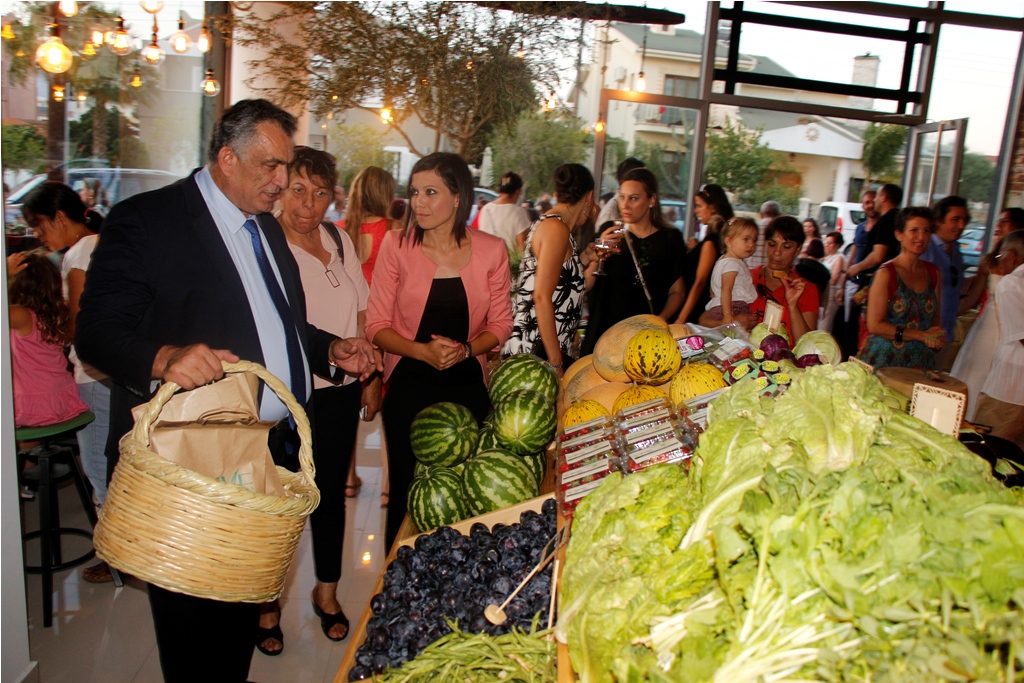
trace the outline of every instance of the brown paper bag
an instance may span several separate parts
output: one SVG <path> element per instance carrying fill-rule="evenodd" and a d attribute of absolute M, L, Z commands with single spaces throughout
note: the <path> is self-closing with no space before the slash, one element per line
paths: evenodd
<path fill-rule="evenodd" d="M 286 495 L 267 445 L 268 433 L 275 423 L 259 421 L 256 403 L 256 390 L 258 379 L 250 373 L 233 373 L 212 384 L 177 394 L 166 403 L 151 431 L 150 448 L 153 452 L 192 471 L 229 483 L 240 485 L 257 493 L 281 496 Z M 137 419 L 146 406 L 133 408 L 133 416 Z"/>

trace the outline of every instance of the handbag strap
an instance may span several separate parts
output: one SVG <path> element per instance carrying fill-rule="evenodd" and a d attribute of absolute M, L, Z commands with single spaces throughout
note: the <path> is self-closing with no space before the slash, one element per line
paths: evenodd
<path fill-rule="evenodd" d="M 626 243 L 639 277 L 651 314 L 656 315 L 653 304 L 653 300 L 644 276 L 642 268 L 630 238 L 630 233 L 628 228 L 624 228 L 623 239 Z"/>
<path fill-rule="evenodd" d="M 343 244 L 338 227 L 329 221 L 322 221 L 321 225 L 322 225 L 331 237 L 336 246 L 338 255 L 341 262 L 344 266 L 345 256 Z"/>

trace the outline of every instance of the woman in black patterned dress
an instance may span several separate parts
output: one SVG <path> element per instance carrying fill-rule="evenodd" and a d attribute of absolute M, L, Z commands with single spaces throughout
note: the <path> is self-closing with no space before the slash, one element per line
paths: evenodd
<path fill-rule="evenodd" d="M 580 164 L 563 164 L 556 169 L 554 176 L 557 204 L 531 226 L 526 242 L 513 302 L 514 325 L 512 335 L 503 348 L 503 356 L 521 353 L 532 353 L 548 360 L 560 376 L 571 361 L 571 344 L 581 318 L 584 287 L 584 267 L 581 257 L 590 261 L 596 257 L 591 246 L 579 256 L 570 232 L 589 218 L 593 201 L 594 180 L 589 170 Z"/>

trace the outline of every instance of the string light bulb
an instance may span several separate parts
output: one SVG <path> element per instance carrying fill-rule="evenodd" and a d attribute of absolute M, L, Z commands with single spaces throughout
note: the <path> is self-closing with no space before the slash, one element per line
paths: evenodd
<path fill-rule="evenodd" d="M 205 53 L 209 51 L 211 46 L 211 38 L 206 24 L 204 22 L 199 35 L 195 43 L 197 50 L 202 53 Z"/>
<path fill-rule="evenodd" d="M 638 77 L 636 84 L 636 92 L 644 92 L 646 88 L 646 81 L 645 76 L 643 71 L 640 71 Z"/>
<path fill-rule="evenodd" d="M 76 97 L 79 102 L 84 102 L 86 101 L 88 96 L 86 92 L 85 91 L 81 91 L 79 92 L 78 92 Z"/>
<path fill-rule="evenodd" d="M 471 58 L 467 61 L 466 68 L 468 70 L 472 70 L 474 67 L 473 61 Z"/>
<path fill-rule="evenodd" d="M 178 22 L 178 31 L 173 34 L 169 40 L 172 50 L 178 54 L 185 54 L 190 50 L 193 44 L 192 40 L 184 30 L 185 20 L 181 17 Z"/>
<path fill-rule="evenodd" d="M 389 125 L 394 121 L 392 110 L 387 107 L 385 107 L 380 110 L 380 117 L 383 123 Z"/>
<path fill-rule="evenodd" d="M 93 42 L 87 41 L 83 46 L 81 54 L 82 58 L 87 60 L 95 57 L 97 53 L 96 46 Z"/>
<path fill-rule="evenodd" d="M 166 54 L 164 50 L 158 45 L 157 23 L 154 16 L 154 22 L 153 31 L 151 37 L 151 43 L 142 49 L 142 58 L 149 66 L 158 66 L 164 61 Z"/>
<path fill-rule="evenodd" d="M 132 38 L 124 27 L 124 21 L 123 17 L 119 16 L 116 21 L 116 27 L 110 47 L 111 52 L 116 55 L 121 56 L 128 55 L 133 49 Z"/>
<path fill-rule="evenodd" d="M 135 70 L 132 77 L 129 82 L 132 88 L 140 88 L 143 83 L 141 76 L 138 69 L 138 65 L 136 65 Z"/>
<path fill-rule="evenodd" d="M 64 73 L 69 70 L 73 62 L 73 56 L 70 50 L 63 42 L 60 37 L 60 27 L 55 23 L 50 25 L 51 31 L 50 37 L 39 46 L 35 54 L 36 61 L 41 68 L 47 72 L 57 74 Z"/>
<path fill-rule="evenodd" d="M 516 53 L 516 57 L 519 59 L 524 59 L 525 57 L 525 50 L 522 44 L 520 44 L 518 48 Z"/>
<path fill-rule="evenodd" d="M 74 0 L 61 0 L 58 4 L 58 11 L 64 16 L 69 18 L 77 15 L 79 10 L 78 3 Z"/>
<path fill-rule="evenodd" d="M 0 28 L 0 37 L 6 40 L 10 40 L 16 38 L 12 28 L 11 24 L 5 24 L 1 30 Z"/>
<path fill-rule="evenodd" d="M 556 108 L 557 104 L 557 100 L 554 92 L 552 91 L 549 97 L 544 106 L 545 110 L 552 111 Z"/>
<path fill-rule="evenodd" d="M 102 27 L 96 27 L 90 29 L 90 38 L 89 42 L 93 43 L 95 45 L 100 45 L 104 44 L 105 40 L 105 33 Z"/>
<path fill-rule="evenodd" d="M 155 15 L 163 9 L 164 5 L 164 0 L 141 0 L 140 5 L 143 10 L 150 14 Z"/>
<path fill-rule="evenodd" d="M 214 73 L 213 69 L 206 69 L 205 73 L 205 77 L 202 83 L 201 88 L 204 96 L 213 97 L 220 93 L 221 89 L 221 85 L 214 77 Z"/>
<path fill-rule="evenodd" d="M 594 131 L 601 134 L 605 129 L 605 124 L 601 115 L 599 115 L 597 120 L 594 126 Z"/>
<path fill-rule="evenodd" d="M 64 101 L 65 95 L 65 86 L 59 85 L 54 85 L 52 90 L 53 96 L 54 101 L 59 103 Z"/>

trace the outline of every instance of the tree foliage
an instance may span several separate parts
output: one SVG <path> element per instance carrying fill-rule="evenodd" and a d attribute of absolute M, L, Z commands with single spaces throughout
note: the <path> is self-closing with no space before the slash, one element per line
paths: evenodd
<path fill-rule="evenodd" d="M 411 138 L 409 126 L 417 120 L 435 133 L 431 151 L 441 150 L 445 136 L 452 150 L 471 160 L 482 153 L 490 133 L 513 124 L 521 113 L 537 106 L 534 82 L 557 83 L 557 60 L 572 51 L 573 44 L 565 39 L 565 29 L 557 18 L 484 9 L 471 3 L 290 2 L 268 20 L 250 14 L 237 19 L 234 38 L 241 44 L 257 47 L 264 56 L 249 63 L 256 73 L 249 84 L 284 106 L 307 105 L 319 115 L 355 107 L 376 112 L 387 106 L 394 116 L 392 125 L 414 153 L 422 156 L 427 150 Z M 524 46 L 524 59 L 515 55 Z M 285 36 L 283 27 L 295 30 Z"/>
<path fill-rule="evenodd" d="M 661 196 L 675 198 L 686 196 L 689 169 L 689 164 L 687 158 L 677 150 L 672 150 L 659 143 L 653 143 L 638 138 L 635 142 L 632 155 L 643 161 L 649 170 L 654 173 L 658 181 Z M 666 153 L 677 151 L 675 155 Z"/>
<path fill-rule="evenodd" d="M 961 172 L 959 180 L 958 194 L 972 202 L 981 203 L 987 203 L 992 200 L 994 184 L 995 165 L 985 156 L 977 153 L 965 151 L 962 162 Z"/>
<path fill-rule="evenodd" d="M 522 115 L 512 130 L 498 133 L 492 141 L 494 177 L 498 178 L 507 171 L 514 171 L 524 178 L 524 197 L 534 197 L 553 190 L 552 180 L 555 168 L 564 163 L 581 163 L 585 160 L 589 146 L 587 134 L 583 132 L 581 120 L 573 118 L 558 118 L 548 114 L 528 114 Z"/>
<path fill-rule="evenodd" d="M 102 107 L 93 107 L 85 112 L 78 120 L 69 122 L 68 127 L 68 143 L 71 147 L 71 157 L 76 159 L 87 158 L 106 158 L 111 166 L 145 168 L 149 166 L 149 155 L 138 136 L 139 132 L 137 125 L 114 108 Z M 94 148 L 95 132 L 98 127 L 104 128 L 104 147 L 101 151 Z"/>
<path fill-rule="evenodd" d="M 880 179 L 891 180 L 891 176 L 898 170 L 897 158 L 905 147 L 907 135 L 906 127 L 894 124 L 885 124 L 871 123 L 865 131 L 864 136 L 864 147 L 861 161 L 866 174 L 865 187 L 869 186 L 871 181 Z"/>
<path fill-rule="evenodd" d="M 727 119 L 724 127 L 717 135 L 709 136 L 707 143 L 707 157 L 702 181 L 718 184 L 737 198 L 737 203 L 754 207 L 769 199 L 779 201 L 788 212 L 795 212 L 801 189 L 799 184 L 779 183 L 778 173 L 789 170 L 784 156 L 761 142 L 762 130 L 749 130 L 740 123 Z"/>
<path fill-rule="evenodd" d="M 46 164 L 46 139 L 34 126 L 26 125 L 3 125 L 2 130 L 2 165 L 4 169 L 22 169 L 37 173 L 44 171 Z"/>
<path fill-rule="evenodd" d="M 388 168 L 388 160 L 384 150 L 384 135 L 368 125 L 362 124 L 347 125 L 340 124 L 328 128 L 329 150 L 337 158 L 338 184 L 348 188 L 358 171 L 368 166 L 379 166 L 394 174 L 394 169 Z M 400 184 L 403 179 L 395 178 Z"/>

